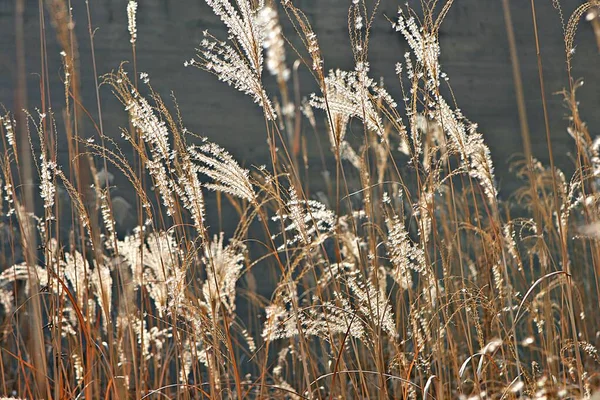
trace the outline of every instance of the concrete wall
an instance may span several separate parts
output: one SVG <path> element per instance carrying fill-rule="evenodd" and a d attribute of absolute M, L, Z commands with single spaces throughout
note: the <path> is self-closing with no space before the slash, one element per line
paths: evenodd
<path fill-rule="evenodd" d="M 183 62 L 192 56 L 205 28 L 221 39 L 227 37 L 222 25 L 202 0 L 140 0 L 138 12 L 138 36 L 137 53 L 138 69 L 149 73 L 153 86 L 167 98 L 171 90 L 177 95 L 185 123 L 191 131 L 207 136 L 225 147 L 246 163 L 261 164 L 268 160 L 264 123 L 260 110 L 249 98 L 219 82 L 211 75 L 193 68 L 184 68 Z M 459 105 L 468 118 L 478 123 L 492 151 L 502 189 L 507 193 L 514 185 L 512 175 L 507 173 L 507 159 L 522 149 L 501 0 L 456 0 L 441 29 L 442 66 L 448 74 Z M 570 166 L 568 152 L 575 148 L 566 131 L 565 110 L 560 96 L 551 95 L 566 86 L 563 39 L 559 16 L 549 0 L 536 2 L 539 29 L 549 104 L 552 141 L 559 165 Z M 512 0 L 511 4 L 524 83 L 534 152 L 543 162 L 547 155 L 530 5 L 528 1 Z M 90 0 L 92 23 L 95 29 L 95 51 L 99 75 L 115 69 L 121 61 L 132 59 L 127 29 L 126 0 Z M 295 0 L 295 4 L 305 9 L 319 37 L 325 57 L 325 68 L 353 68 L 347 35 L 347 10 L 350 0 Z M 577 38 L 574 77 L 585 77 L 586 84 L 580 91 L 581 111 L 593 134 L 600 133 L 600 59 L 590 24 L 582 20 Z M 371 59 L 373 76 L 383 76 L 391 92 L 399 99 L 399 88 L 394 73 L 394 63 L 403 60 L 405 46 L 399 34 L 394 32 L 385 17 L 395 19 L 398 1 L 383 0 L 371 38 Z M 10 110 L 15 89 L 14 0 L 0 1 L 0 99 Z M 25 18 L 29 107 L 39 106 L 40 32 L 38 0 L 26 0 Z M 80 44 L 83 102 L 93 116 L 97 117 L 85 1 L 73 1 L 76 24 L 75 31 Z M 63 105 L 59 48 L 47 14 L 45 14 L 52 106 L 59 112 Z M 126 126 L 126 115 L 122 107 L 112 96 L 106 86 L 101 91 L 105 132 L 119 139 L 119 126 Z M 579 0 L 562 0 L 566 17 L 580 4 Z M 315 86 L 307 79 L 303 79 L 303 94 L 307 95 Z M 318 160 L 316 149 L 311 140 L 311 151 Z M 60 146 L 66 164 L 65 146 Z M 315 175 L 320 172 L 315 164 Z"/>

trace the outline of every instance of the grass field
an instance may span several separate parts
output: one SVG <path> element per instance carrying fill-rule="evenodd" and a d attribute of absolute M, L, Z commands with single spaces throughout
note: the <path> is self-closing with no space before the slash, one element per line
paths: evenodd
<path fill-rule="evenodd" d="M 461 112 L 439 59 L 438 31 L 453 1 L 422 0 L 418 10 L 402 5 L 390 24 L 411 50 L 398 58 L 396 82 L 382 82 L 369 73 L 370 29 L 380 21 L 377 1 L 348 1 L 348 33 L 356 68 L 346 71 L 326 68 L 318 37 L 306 15 L 290 0 L 205 0 L 229 31 L 228 37 L 214 37 L 209 30 L 185 63 L 247 95 L 264 112 L 264 134 L 271 155 L 269 165 L 241 165 L 225 148 L 188 130 L 174 99 L 152 90 L 151 77 L 137 69 L 137 1 L 126 4 L 132 56 L 110 74 L 96 75 L 97 120 L 82 106 L 77 42 L 94 38 L 88 8 L 89 38 L 74 37 L 71 7 L 90 7 L 85 2 L 49 0 L 46 11 L 62 49 L 62 65 L 47 67 L 62 72 L 65 101 L 32 110 L 24 111 L 24 72 L 18 75 L 15 109 L 1 116 L 0 327 L 0 395 L 19 398 L 89 399 L 232 398 L 333 399 L 591 399 L 600 384 L 600 328 L 600 143 L 578 113 L 577 90 L 584 84 L 570 75 L 578 26 L 587 20 L 595 27 L 600 47 L 600 0 L 585 1 L 571 16 L 563 14 L 558 0 L 552 1 L 564 24 L 564 56 L 565 74 L 564 100 L 569 117 L 561 129 L 573 138 L 573 176 L 568 176 L 554 163 L 548 123 L 546 127 L 549 166 L 533 158 L 508 0 L 503 1 L 524 153 L 515 156 L 511 166 L 521 188 L 500 201 L 489 148 L 475 122 Z M 126 147 L 104 131 L 99 86 L 108 85 L 130 121 L 121 131 Z M 138 196 L 133 202 L 114 195 L 110 185 L 116 174 L 125 177 Z M 316 136 L 322 143 L 323 165 L 308 165 L 307 138 Z M 22 0 L 16 0 L 17 68 L 23 61 Z M 235 219 L 238 228 L 227 235 L 207 222 L 207 215 Z M 307 72 L 321 90 L 310 95 L 300 92 L 299 71 Z M 314 191 L 306 180 L 308 168 L 323 171 L 322 191 Z M 547 114 L 542 58 L 538 51 L 539 88 L 546 122 Z M 69 165 L 58 165 L 58 143 L 68 143 Z M 138 227 L 124 235 L 119 229 L 124 218 L 135 218 Z M 79 130 L 84 119 L 97 127 L 93 135 L 83 136 Z M 393 99 L 385 85 L 401 89 L 402 98 Z M 40 75 L 42 92 L 48 76 Z M 348 139 L 350 129 L 361 141 Z"/>

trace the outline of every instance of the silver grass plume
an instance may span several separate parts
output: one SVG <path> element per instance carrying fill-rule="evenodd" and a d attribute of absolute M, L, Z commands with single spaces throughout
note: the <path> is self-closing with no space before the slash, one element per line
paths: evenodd
<path fill-rule="evenodd" d="M 57 164 L 49 159 L 48 151 L 44 134 L 43 135 L 42 123 L 47 118 L 46 114 L 38 112 L 39 116 L 39 122 L 31 121 L 34 123 L 40 142 L 40 164 L 39 168 L 40 182 L 40 196 L 43 200 L 46 213 L 51 213 L 54 205 L 56 190 L 56 184 L 54 178 L 54 172 L 57 168 Z M 48 219 L 52 219 L 52 215 L 48 215 Z"/>
<path fill-rule="evenodd" d="M 411 241 L 405 228 L 403 223 L 397 215 L 386 220 L 389 231 L 386 243 L 387 253 L 394 268 L 390 274 L 399 287 L 405 290 L 411 289 L 413 284 L 412 275 L 412 271 L 421 272 L 425 269 L 425 256 L 423 250 L 416 244 Z"/>
<path fill-rule="evenodd" d="M 265 111 L 265 116 L 270 120 L 276 120 L 275 111 L 262 84 L 261 77 L 263 65 L 263 47 L 268 33 L 264 31 L 267 26 L 259 24 L 257 16 L 264 7 L 264 0 L 259 0 L 255 8 L 249 0 L 236 0 L 237 8 L 233 6 L 229 0 L 206 0 L 206 2 L 227 27 L 229 34 L 229 43 L 225 41 L 220 41 L 206 31 L 197 51 L 197 57 L 185 62 L 184 66 L 195 66 L 212 73 L 220 80 L 251 96 Z"/>
<path fill-rule="evenodd" d="M 149 148 L 150 157 L 145 160 L 145 164 L 161 197 L 167 213 L 170 217 L 175 214 L 177 200 L 181 200 L 182 206 L 190 212 L 196 229 L 200 235 L 204 235 L 204 199 L 198 174 L 199 170 L 192 162 L 190 157 L 183 145 L 183 136 L 187 129 L 175 122 L 159 95 L 155 93 L 149 83 L 148 75 L 144 73 L 140 74 L 143 82 L 147 84 L 151 92 L 151 97 L 154 101 L 154 108 L 138 91 L 129 79 L 126 72 L 122 68 L 116 73 L 108 74 L 105 79 L 115 90 L 117 96 L 125 106 L 129 114 L 132 125 L 137 129 L 145 143 Z M 127 139 L 131 141 L 134 146 L 139 146 L 129 135 L 125 135 Z M 172 150 L 170 141 L 173 141 L 175 149 Z M 143 206 L 149 209 L 149 204 Z"/>
<path fill-rule="evenodd" d="M 217 316 L 213 314 L 213 309 L 218 314 L 221 303 L 229 314 L 233 314 L 235 310 L 236 284 L 241 275 L 245 253 L 245 247 L 240 241 L 234 241 L 227 246 L 223 246 L 224 236 L 222 232 L 219 236 L 215 236 L 212 242 L 205 246 L 205 252 L 204 261 L 206 265 L 206 270 L 207 276 L 202 289 L 209 313 L 215 321 Z"/>
<path fill-rule="evenodd" d="M 374 328 L 382 331 L 394 338 L 397 334 L 393 312 L 386 293 L 382 290 L 382 286 L 374 284 L 371 279 L 366 279 L 353 263 L 331 264 L 330 269 L 319 283 L 325 291 L 327 283 L 342 282 L 348 287 L 349 291 L 341 293 L 332 288 L 333 300 L 323 302 L 317 297 L 313 296 L 311 305 L 295 313 L 292 304 L 293 297 L 298 294 L 285 291 L 280 291 L 272 304 L 266 307 L 266 322 L 263 328 L 262 336 L 266 340 L 274 340 L 294 337 L 299 334 L 298 323 L 302 328 L 303 334 L 314 336 L 329 340 L 331 334 L 345 335 L 347 333 L 352 337 L 359 339 L 365 339 L 366 335 Z"/>
<path fill-rule="evenodd" d="M 155 303 L 158 314 L 162 317 L 167 310 L 176 310 L 182 300 L 185 290 L 185 276 L 186 272 L 185 265 L 182 261 L 182 254 L 173 235 L 172 231 L 148 234 L 146 243 L 142 245 L 139 233 L 135 233 L 117 242 L 118 252 L 130 266 L 133 286 L 133 290 L 145 287 L 150 297 Z"/>
<path fill-rule="evenodd" d="M 136 0 L 130 0 L 127 5 L 128 29 L 130 36 L 130 42 L 135 45 L 137 38 L 137 33 L 136 14 L 138 5 Z"/>
<path fill-rule="evenodd" d="M 170 177 L 168 169 L 177 153 L 171 150 L 169 129 L 161 113 L 151 106 L 147 99 L 143 97 L 129 79 L 126 72 L 121 67 L 117 73 L 108 74 L 104 80 L 113 87 L 117 96 L 124 106 L 129 115 L 132 126 L 137 129 L 143 140 L 149 147 L 151 157 L 144 162 L 153 179 L 155 186 L 160 194 L 168 215 L 174 215 L 176 202 L 173 194 L 176 185 Z M 156 94 L 154 98 L 159 103 L 160 99 Z M 125 139 L 132 140 L 130 136 L 126 135 Z"/>
<path fill-rule="evenodd" d="M 45 263 L 48 265 L 59 265 L 57 273 L 73 290 L 77 306 L 80 310 L 87 310 L 86 318 L 95 319 L 97 306 L 101 310 L 104 321 L 101 328 L 106 329 L 106 322 L 111 313 L 112 279 L 109 267 L 105 264 L 94 263 L 93 269 L 78 251 L 71 253 L 65 253 L 63 257 L 54 261 Z M 3 292 L 9 291 L 7 285 L 17 281 L 25 281 L 25 292 L 31 295 L 29 280 L 33 277 L 37 280 L 40 287 L 48 288 L 54 295 L 64 295 L 62 287 L 56 284 L 51 272 L 46 267 L 36 266 L 29 266 L 24 263 L 20 263 L 6 269 L 0 275 L 1 304 L 8 310 L 13 306 L 4 303 L 13 297 L 12 293 L 8 294 Z M 72 306 L 66 306 L 62 314 L 63 320 L 55 320 L 64 328 L 64 334 L 75 334 L 78 324 Z M 55 243 L 49 243 L 50 247 L 57 251 Z"/>
<path fill-rule="evenodd" d="M 482 135 L 477 132 L 477 125 L 467 121 L 459 110 L 453 110 L 439 94 L 440 78 L 446 76 L 441 70 L 439 63 L 440 48 L 437 36 L 423 27 L 419 27 L 414 17 L 405 15 L 404 11 L 400 8 L 397 22 L 393 23 L 393 28 L 404 36 L 416 59 L 416 66 L 413 67 L 409 56 L 405 56 L 409 77 L 416 76 L 424 80 L 427 93 L 433 99 L 426 104 L 428 110 L 427 117 L 438 122 L 443 128 L 448 137 L 450 150 L 459 154 L 464 166 L 470 175 L 479 181 L 491 205 L 496 204 L 497 192 L 494 176 L 494 170 L 489 149 L 483 141 Z"/>
<path fill-rule="evenodd" d="M 191 145 L 188 149 L 192 161 L 200 163 L 195 165 L 197 171 L 207 176 L 213 180 L 213 183 L 204 183 L 203 186 L 209 189 L 226 193 L 253 202 L 255 201 L 256 196 L 249 177 L 249 171 L 241 167 L 226 150 L 215 144 L 205 141 L 205 143 L 199 146 Z"/>
<path fill-rule="evenodd" d="M 331 115 L 331 122 L 335 125 L 330 127 L 334 135 L 336 147 L 343 142 L 346 130 L 347 124 L 351 118 L 357 118 L 363 121 L 368 129 L 382 136 L 385 128 L 376 107 L 377 100 L 381 100 L 394 109 L 397 105 L 388 92 L 367 76 L 369 69 L 367 62 L 356 66 L 355 71 L 331 70 L 325 80 L 325 85 L 323 97 L 312 94 L 310 103 L 313 107 L 324 110 Z"/>
<path fill-rule="evenodd" d="M 265 36 L 262 42 L 266 52 L 266 66 L 270 74 L 275 76 L 282 81 L 287 81 L 290 76 L 290 72 L 285 63 L 286 59 L 285 50 L 285 41 L 282 32 L 282 28 L 279 22 L 276 9 L 270 6 L 266 6 L 257 11 L 257 22 L 261 28 L 261 31 Z"/>
<path fill-rule="evenodd" d="M 289 200 L 286 205 L 287 213 L 271 217 L 273 221 L 282 221 L 286 225 L 284 229 L 286 232 L 295 234 L 291 238 L 287 238 L 286 243 L 280 246 L 277 250 L 282 250 L 287 246 L 292 246 L 299 243 L 305 245 L 317 245 L 321 243 L 334 228 L 336 218 L 334 213 L 323 204 L 315 200 L 300 200 L 294 187 L 291 185 L 288 191 L 289 195 Z M 282 234 L 272 235 L 272 239 L 274 239 Z"/>

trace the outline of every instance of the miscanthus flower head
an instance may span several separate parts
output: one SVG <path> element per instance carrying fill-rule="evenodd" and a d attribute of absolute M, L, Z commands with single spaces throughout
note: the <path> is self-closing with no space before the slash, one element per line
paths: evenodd
<path fill-rule="evenodd" d="M 241 167 L 229 153 L 221 147 L 213 143 L 206 142 L 202 145 L 198 146 L 189 146 L 188 151 L 192 160 L 196 163 L 196 167 L 199 172 L 213 179 L 213 183 L 206 183 L 202 185 L 211 190 L 224 192 L 247 200 L 251 202 L 255 200 L 255 193 L 249 178 L 249 171 Z"/>
<path fill-rule="evenodd" d="M 138 5 L 136 0 L 130 0 L 127 5 L 128 29 L 130 36 L 130 43 L 135 44 L 137 37 L 137 30 L 136 17 L 137 7 Z"/>
<path fill-rule="evenodd" d="M 276 76 L 283 81 L 287 81 L 290 75 L 290 71 L 285 64 L 286 59 L 283 34 L 281 26 L 278 19 L 277 12 L 274 7 L 265 6 L 257 12 L 257 22 L 261 28 L 261 32 L 266 36 L 263 39 L 263 46 L 266 52 L 266 66 L 270 74 Z"/>
<path fill-rule="evenodd" d="M 219 304 L 223 304 L 226 310 L 232 314 L 235 310 L 236 284 L 242 271 L 245 252 L 246 248 L 242 243 L 235 241 L 226 246 L 223 245 L 224 236 L 222 232 L 220 235 L 213 238 L 213 241 L 206 245 L 204 260 L 206 264 L 206 268 L 207 276 L 202 289 L 205 301 L 209 304 L 209 312 L 212 316 L 213 309 L 218 310 Z"/>
<path fill-rule="evenodd" d="M 345 134 L 347 124 L 351 118 L 357 118 L 363 121 L 368 129 L 381 135 L 384 130 L 383 123 L 375 104 L 376 100 L 382 100 L 392 107 L 396 107 L 396 103 L 385 89 L 381 87 L 372 79 L 367 76 L 369 69 L 368 63 L 362 63 L 353 71 L 331 70 L 325 80 L 325 89 L 322 97 L 312 94 L 310 104 L 314 107 L 328 111 L 331 115 L 331 123 L 335 124 L 331 128 L 338 143 L 342 142 Z"/>
<path fill-rule="evenodd" d="M 440 48 L 435 27 L 429 27 L 418 26 L 415 17 L 407 15 L 401 8 L 398 14 L 398 20 L 392 26 L 403 35 L 411 50 L 405 57 L 406 72 L 411 79 L 416 78 L 424 80 L 424 87 L 428 100 L 426 104 L 428 118 L 439 123 L 448 139 L 448 149 L 451 153 L 459 155 L 463 166 L 468 174 L 479 181 L 490 203 L 496 203 L 497 189 L 495 184 L 494 171 L 489 148 L 485 144 L 482 136 L 477 130 L 477 125 L 470 122 L 464 117 L 459 109 L 453 110 L 439 93 L 440 77 L 448 78 L 441 71 L 439 62 Z M 415 65 L 411 60 L 411 52 L 415 59 Z M 402 73 L 399 67 L 396 72 Z M 415 90 L 414 86 L 411 90 Z"/>
<path fill-rule="evenodd" d="M 287 236 L 286 243 L 279 247 L 280 250 L 284 249 L 286 245 L 291 246 L 298 244 L 308 245 L 321 243 L 334 228 L 335 224 L 335 214 L 323 204 L 314 200 L 300 200 L 294 188 L 290 186 L 289 191 L 290 200 L 286 204 L 287 212 L 277 215 L 272 218 L 273 221 L 283 221 L 285 232 L 294 236 Z M 279 234 L 272 237 L 274 239 L 282 234 Z"/>
<path fill-rule="evenodd" d="M 264 110 L 266 117 L 270 120 L 276 119 L 276 113 L 262 84 L 261 77 L 264 59 L 262 51 L 268 34 L 267 30 L 269 24 L 260 24 L 258 16 L 264 6 L 264 0 L 253 2 L 246 0 L 235 1 L 237 8 L 228 0 L 206 0 L 206 2 L 227 27 L 229 34 L 227 42 L 219 40 L 206 31 L 197 51 L 197 58 L 185 62 L 184 66 L 195 66 L 212 73 L 220 80 L 251 96 Z"/>

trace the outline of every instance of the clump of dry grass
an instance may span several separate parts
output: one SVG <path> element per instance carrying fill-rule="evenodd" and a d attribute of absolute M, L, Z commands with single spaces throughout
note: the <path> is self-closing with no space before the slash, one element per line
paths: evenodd
<path fill-rule="evenodd" d="M 2 313 L 0 393 L 30 398 L 234 398 L 532 398 L 590 398 L 597 385 L 598 249 L 600 142 L 592 138 L 578 111 L 576 93 L 581 83 L 570 78 L 564 97 L 571 116 L 568 129 L 577 147 L 576 171 L 572 176 L 528 158 L 512 164 L 524 184 L 507 202 L 499 201 L 490 151 L 477 127 L 443 93 L 448 80 L 439 61 L 438 30 L 452 2 L 447 2 L 437 15 L 427 6 L 419 17 L 413 9 L 401 9 L 392 25 L 410 49 L 396 67 L 403 96 L 400 107 L 383 85 L 371 78 L 367 54 L 378 5 L 355 0 L 350 5 L 348 22 L 355 69 L 325 71 L 325 60 L 307 16 L 289 0 L 279 6 L 261 1 L 206 0 L 230 31 L 225 42 L 206 32 L 198 52 L 186 65 L 198 66 L 252 98 L 263 109 L 272 158 L 270 167 L 244 168 L 225 149 L 185 129 L 177 106 L 169 107 L 152 88 L 147 74 L 128 75 L 124 66 L 104 76 L 131 122 L 121 130 L 130 147 L 122 150 L 100 125 L 95 139 L 77 135 L 80 100 L 72 78 L 77 76 L 76 42 L 63 34 L 67 139 L 74 163 L 66 171 L 57 162 L 58 127 L 51 109 L 28 115 L 29 137 L 41 145 L 36 155 L 42 213 L 36 215 L 21 191 L 20 143 L 14 142 L 17 122 L 9 112 L 2 116 L 2 261 L 7 266 L 0 274 L 0 305 Z M 329 138 L 336 179 L 327 181 L 329 196 L 313 197 L 299 175 L 308 158 L 298 145 L 303 121 Z M 300 103 L 289 94 L 290 70 L 279 14 L 286 14 L 304 47 L 294 47 L 300 65 L 310 70 L 321 90 Z M 230 238 L 206 225 L 207 212 L 221 212 L 223 196 L 239 222 Z M 111 196 L 109 170 L 126 176 L 137 194 L 134 206 Z M 137 210 L 138 226 L 127 235 L 118 235 L 118 206 Z M 593 1 L 579 8 L 566 27 L 567 66 L 579 18 L 598 3 Z M 127 7 L 132 54 L 135 60 L 137 2 L 131 0 Z M 364 140 L 358 146 L 345 138 L 350 123 L 361 125 Z M 270 95 L 263 84 L 264 65 L 278 83 L 279 94 Z M 258 285 L 270 280 L 275 284 L 269 298 L 262 297 Z M 217 196 L 220 210 L 207 210 L 207 196 Z M 64 23 L 69 17 L 64 3 L 53 1 Z M 33 352 L 41 339 L 42 355 Z M 400 153 L 408 163 L 399 166 Z M 125 152 L 136 154 L 132 163 Z"/>

